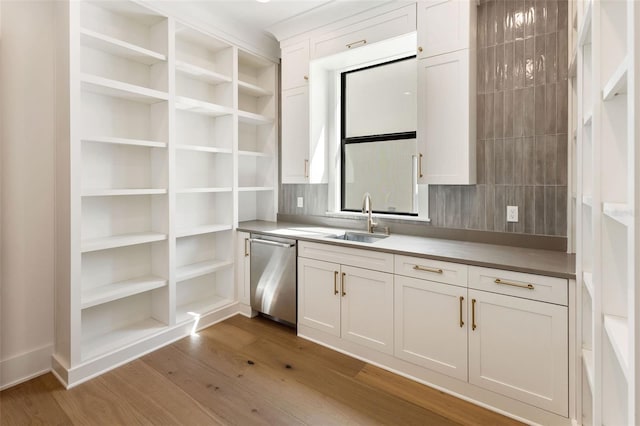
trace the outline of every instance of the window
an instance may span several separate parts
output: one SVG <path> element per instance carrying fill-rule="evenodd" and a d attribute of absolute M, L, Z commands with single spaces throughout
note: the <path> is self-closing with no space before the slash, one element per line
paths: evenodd
<path fill-rule="evenodd" d="M 373 211 L 377 213 L 403 214 L 418 216 L 416 169 L 416 138 L 417 116 L 416 96 L 417 82 L 417 66 L 415 56 L 405 58 L 348 71 L 341 73 L 341 104 L 340 127 L 341 149 L 341 211 L 361 211 L 363 194 L 367 192 L 371 195 Z"/>

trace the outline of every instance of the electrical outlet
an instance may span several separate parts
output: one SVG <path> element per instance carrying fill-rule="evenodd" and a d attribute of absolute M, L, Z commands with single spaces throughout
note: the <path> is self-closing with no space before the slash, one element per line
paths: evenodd
<path fill-rule="evenodd" d="M 303 197 L 297 197 L 297 206 L 298 208 L 302 208 L 304 204 L 303 199 Z"/>
<path fill-rule="evenodd" d="M 518 222 L 518 206 L 507 206 L 507 222 Z"/>

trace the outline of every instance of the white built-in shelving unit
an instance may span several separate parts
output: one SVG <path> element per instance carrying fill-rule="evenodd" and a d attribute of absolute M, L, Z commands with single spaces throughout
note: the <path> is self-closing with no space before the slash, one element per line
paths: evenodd
<path fill-rule="evenodd" d="M 638 256 L 640 252 L 638 233 L 638 179 L 640 174 L 638 149 L 640 125 L 638 117 L 640 93 L 637 83 L 640 66 L 640 3 L 632 0 L 590 0 L 570 2 L 569 23 L 575 22 L 572 33 L 574 54 L 569 57 L 570 69 L 575 70 L 570 84 L 575 105 L 569 125 L 574 125 L 577 180 L 576 194 L 577 226 L 576 238 L 577 274 L 582 301 L 580 320 L 582 364 L 582 397 L 579 402 L 581 415 L 580 422 L 584 424 L 607 425 L 639 424 L 640 420 L 639 401 L 639 323 Z"/>
<path fill-rule="evenodd" d="M 59 106 L 57 146 L 57 250 L 56 351 L 53 370 L 67 383 L 74 383 L 183 335 L 186 330 L 213 322 L 237 301 L 234 283 L 234 233 L 238 220 L 275 219 L 277 202 L 277 64 L 243 50 L 215 36 L 153 10 L 140 1 L 83 1 L 58 2 L 56 14 L 59 25 L 59 63 L 69 67 L 57 75 Z"/>

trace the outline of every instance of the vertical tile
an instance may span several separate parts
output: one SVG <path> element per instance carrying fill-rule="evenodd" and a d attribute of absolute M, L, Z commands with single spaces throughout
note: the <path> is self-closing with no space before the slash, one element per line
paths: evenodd
<path fill-rule="evenodd" d="M 503 176 L 503 180 L 505 184 L 513 184 L 515 180 L 514 172 L 515 170 L 515 140 L 510 138 L 511 139 L 504 139 L 504 157 Z"/>
<path fill-rule="evenodd" d="M 535 12 L 536 10 L 534 0 L 525 0 L 524 13 L 524 37 L 527 38 L 533 36 L 535 33 Z"/>
<path fill-rule="evenodd" d="M 504 32 L 504 42 L 510 42 L 514 40 L 514 24 L 513 20 L 514 16 L 515 1 L 511 0 L 506 0 L 505 3 L 503 20 Z"/>
<path fill-rule="evenodd" d="M 498 92 L 494 94 L 493 125 L 494 129 L 493 134 L 495 138 L 502 138 L 504 135 L 504 92 Z"/>
<path fill-rule="evenodd" d="M 484 146 L 485 154 L 485 180 L 487 184 L 495 184 L 495 172 L 494 149 L 495 140 L 485 140 Z"/>
<path fill-rule="evenodd" d="M 557 30 L 562 33 L 566 34 L 566 30 L 568 27 L 568 0 L 557 0 Z"/>
<path fill-rule="evenodd" d="M 556 157 L 557 158 L 556 165 L 556 184 L 566 186 L 568 183 L 568 145 L 569 143 L 567 134 L 558 134 L 556 137 L 557 152 Z"/>
<path fill-rule="evenodd" d="M 524 89 L 518 89 L 513 92 L 513 137 L 520 137 L 525 135 L 525 114 Z"/>
<path fill-rule="evenodd" d="M 528 137 L 535 135 L 535 121 L 536 117 L 535 90 L 532 86 L 523 90 L 524 123 L 523 130 L 523 135 Z M 543 88 L 545 86 L 539 86 Z"/>
<path fill-rule="evenodd" d="M 438 185 L 429 185 L 429 217 L 431 221 L 432 226 L 436 227 L 441 226 L 438 215 L 439 209 L 437 205 L 438 201 L 439 201 L 437 195 L 439 187 Z"/>
<path fill-rule="evenodd" d="M 495 17 L 495 2 L 490 0 L 487 4 L 486 14 L 487 22 L 487 27 L 486 40 L 487 46 L 494 46 L 496 43 Z"/>
<path fill-rule="evenodd" d="M 507 206 L 512 206 L 516 205 L 515 200 L 515 187 L 512 185 L 505 185 L 505 211 Z M 515 232 L 515 222 L 506 222 L 506 210 L 505 212 L 505 228 L 506 232 Z"/>
<path fill-rule="evenodd" d="M 487 3 L 483 1 L 478 8 L 477 13 L 477 37 L 478 49 L 486 47 L 487 43 L 486 37 L 487 35 L 486 26 L 487 18 L 486 20 Z"/>
<path fill-rule="evenodd" d="M 476 89 L 478 94 L 485 93 L 486 89 L 485 90 L 487 74 L 485 68 L 486 68 L 485 64 L 486 60 L 486 48 L 479 48 L 477 52 L 477 85 Z"/>
<path fill-rule="evenodd" d="M 547 11 L 546 2 L 543 0 L 536 0 L 534 4 L 535 11 L 534 15 L 535 33 L 537 35 L 546 33 L 547 21 Z"/>
<path fill-rule="evenodd" d="M 444 185 L 442 188 L 444 189 L 445 207 L 445 227 L 450 228 L 461 228 L 461 194 L 460 187 L 452 185 Z"/>
<path fill-rule="evenodd" d="M 494 136 L 493 130 L 494 100 L 494 93 L 487 93 L 484 98 L 485 98 L 484 117 L 484 139 L 492 139 Z"/>
<path fill-rule="evenodd" d="M 494 142 L 494 180 L 495 184 L 505 184 L 504 177 L 505 160 L 504 155 L 504 139 L 496 139 Z"/>
<path fill-rule="evenodd" d="M 524 180 L 524 160 L 523 156 L 524 148 L 524 138 L 518 138 L 513 140 L 513 176 L 512 183 L 516 185 L 523 185 L 525 181 Z"/>
<path fill-rule="evenodd" d="M 524 233 L 531 234 L 535 234 L 535 211 L 536 213 L 535 204 L 535 186 L 524 186 L 524 211 L 522 215 L 524 222 Z"/>
<path fill-rule="evenodd" d="M 463 185 L 458 187 L 461 192 L 461 224 L 460 228 L 467 229 L 470 221 L 471 209 L 471 192 L 475 190 L 476 185 Z"/>
<path fill-rule="evenodd" d="M 548 135 L 543 138 L 545 138 L 545 149 L 544 180 L 544 184 L 548 186 L 557 184 L 557 154 L 558 150 L 557 145 L 557 135 Z"/>
<path fill-rule="evenodd" d="M 477 185 L 473 186 L 475 190 L 470 193 L 469 202 L 470 200 L 470 216 L 468 226 L 469 229 L 484 230 L 485 228 L 485 197 L 486 185 Z"/>
<path fill-rule="evenodd" d="M 436 194 L 436 206 L 438 221 L 438 226 L 442 227 L 446 226 L 446 209 L 445 186 L 439 184 Z"/>
<path fill-rule="evenodd" d="M 513 90 L 514 74 L 514 42 L 510 42 L 504 44 L 504 63 L 503 67 L 504 77 L 504 83 L 503 90 Z"/>
<path fill-rule="evenodd" d="M 556 86 L 558 86 L 554 83 L 552 84 L 547 84 L 545 88 L 544 115 L 545 125 L 544 134 L 556 134 L 556 122 L 558 117 L 556 111 Z"/>
<path fill-rule="evenodd" d="M 546 32 L 548 33 L 552 33 L 557 31 L 558 23 L 558 5 L 557 0 L 546 0 L 547 19 Z"/>
<path fill-rule="evenodd" d="M 535 185 L 535 139 L 532 137 L 522 138 L 522 152 L 524 176 L 524 181 L 525 185 Z"/>
<path fill-rule="evenodd" d="M 476 147 L 476 181 L 478 184 L 482 184 L 486 183 L 485 171 L 486 167 L 485 150 L 485 140 L 477 140 Z"/>
<path fill-rule="evenodd" d="M 556 186 L 544 186 L 544 198 L 545 202 L 544 219 L 545 224 L 544 229 L 544 233 L 547 235 L 557 235 L 556 224 Z"/>
<path fill-rule="evenodd" d="M 535 136 L 534 155 L 534 181 L 536 185 L 544 185 L 545 181 L 545 169 L 546 147 L 546 139 L 545 135 Z"/>
<path fill-rule="evenodd" d="M 495 188 L 494 209 L 494 213 L 493 217 L 494 221 L 494 231 L 499 232 L 506 232 L 506 213 L 505 190 L 505 185 L 496 185 Z"/>
<path fill-rule="evenodd" d="M 567 208 L 566 210 L 568 195 L 567 186 L 560 186 L 556 188 L 556 216 L 555 220 L 556 230 L 555 234 L 562 236 L 567 236 Z"/>
<path fill-rule="evenodd" d="M 540 85 L 545 83 L 546 69 L 546 56 L 545 52 L 546 42 L 546 35 L 537 35 L 534 39 L 534 74 L 533 76 L 535 85 Z"/>
<path fill-rule="evenodd" d="M 538 135 L 544 134 L 546 128 L 546 124 L 545 120 L 546 116 L 545 111 L 545 97 L 546 87 L 543 85 L 535 87 L 535 92 L 534 96 L 535 100 L 535 134 Z"/>
<path fill-rule="evenodd" d="M 524 83 L 525 87 L 529 87 L 534 85 L 535 55 L 535 38 L 531 37 L 524 41 Z"/>
<path fill-rule="evenodd" d="M 505 4 L 505 0 L 495 0 L 495 4 L 494 11 L 495 9 L 496 40 L 496 44 L 500 44 L 504 43 L 504 20 Z"/>
<path fill-rule="evenodd" d="M 518 40 L 514 42 L 514 58 L 513 81 L 513 87 L 516 89 L 525 87 L 525 74 L 526 70 L 525 55 L 525 40 Z"/>
<path fill-rule="evenodd" d="M 488 71 L 487 75 L 485 91 L 488 92 L 494 92 L 496 85 L 496 46 L 494 45 L 487 49 L 486 61 L 485 65 Z"/>
<path fill-rule="evenodd" d="M 540 235 L 545 235 L 545 212 L 546 210 L 545 205 L 544 186 L 535 186 L 534 189 L 534 233 Z"/>
<path fill-rule="evenodd" d="M 525 4 L 525 0 L 513 0 L 513 22 L 514 26 L 513 29 L 514 40 L 524 40 L 525 34 L 525 26 L 526 22 L 525 15 L 526 17 Z"/>
<path fill-rule="evenodd" d="M 552 83 L 556 82 L 557 78 L 558 71 L 557 40 L 557 33 L 550 33 L 545 36 L 545 48 L 546 60 L 545 83 Z"/>
<path fill-rule="evenodd" d="M 496 75 L 495 90 L 498 91 L 503 91 L 505 88 L 505 78 L 506 80 L 505 71 L 505 57 L 504 44 L 500 44 L 495 46 L 495 77 Z"/>
<path fill-rule="evenodd" d="M 483 138 L 485 133 L 485 117 L 484 119 L 485 111 L 485 95 L 480 93 L 476 94 L 476 134 L 478 139 Z"/>
<path fill-rule="evenodd" d="M 485 229 L 489 231 L 494 230 L 494 222 L 495 200 L 495 185 L 487 185 L 485 192 Z"/>
<path fill-rule="evenodd" d="M 556 124 L 558 133 L 568 133 L 568 83 L 566 79 L 560 81 L 557 83 L 556 94 L 557 122 Z"/>
<path fill-rule="evenodd" d="M 509 90 L 504 92 L 504 112 L 503 125 L 504 125 L 503 132 L 504 137 L 513 137 L 514 131 L 513 132 L 514 116 L 514 90 Z"/>
<path fill-rule="evenodd" d="M 558 74 L 557 79 L 558 81 L 563 80 L 568 78 L 568 34 L 566 29 L 562 31 L 557 33 L 557 56 L 558 60 L 557 71 Z"/>
<path fill-rule="evenodd" d="M 515 187 L 515 203 L 518 207 L 519 217 L 519 222 L 515 223 L 515 227 L 514 232 L 523 233 L 525 229 L 524 214 L 525 216 L 525 193 L 524 186 L 519 185 Z"/>

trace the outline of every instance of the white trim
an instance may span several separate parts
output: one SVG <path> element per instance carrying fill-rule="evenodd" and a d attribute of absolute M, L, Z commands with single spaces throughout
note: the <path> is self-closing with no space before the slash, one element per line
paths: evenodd
<path fill-rule="evenodd" d="M 5 360 L 0 361 L 0 390 L 3 390 L 51 371 L 51 356 L 53 352 L 53 344 L 50 344 L 21 354 Z"/>

